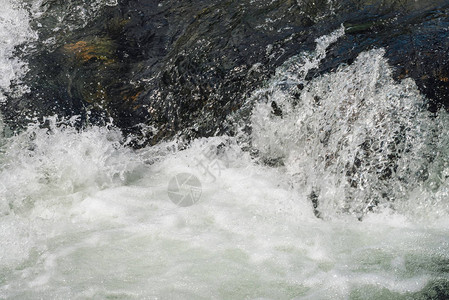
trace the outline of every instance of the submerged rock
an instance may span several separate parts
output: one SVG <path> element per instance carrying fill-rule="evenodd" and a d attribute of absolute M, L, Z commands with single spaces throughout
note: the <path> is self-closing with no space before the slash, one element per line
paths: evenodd
<path fill-rule="evenodd" d="M 445 1 L 381 1 L 355 0 L 335 1 L 323 0 L 227 1 L 121 0 L 116 6 L 92 7 L 94 1 L 76 0 L 65 3 L 55 0 L 44 1 L 45 10 L 34 24 L 40 35 L 34 51 L 23 51 L 31 69 L 24 80 L 31 90 L 23 96 L 15 96 L 12 92 L 2 109 L 6 121 L 13 127 L 20 128 L 32 118 L 56 114 L 63 116 L 82 115 L 80 123 L 103 123 L 111 118 L 125 133 L 142 137 L 142 143 L 154 143 L 180 134 L 188 138 L 233 132 L 225 121 L 228 115 L 238 110 L 251 91 L 257 88 L 287 59 L 301 51 L 313 49 L 315 38 L 333 31 L 343 23 L 347 34 L 331 47 L 320 68 L 309 74 L 309 78 L 332 70 L 342 63 L 351 63 L 359 53 L 369 49 L 383 47 L 398 79 L 412 77 L 430 100 L 429 109 L 435 111 L 441 106 L 449 107 L 449 4 Z M 88 17 L 76 18 L 73 11 L 87 5 Z M 276 115 L 283 113 L 273 108 Z"/>

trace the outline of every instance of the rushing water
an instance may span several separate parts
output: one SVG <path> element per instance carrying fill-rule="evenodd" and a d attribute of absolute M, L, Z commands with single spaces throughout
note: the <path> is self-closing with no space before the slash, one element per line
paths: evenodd
<path fill-rule="evenodd" d="M 232 116 L 241 129 L 235 137 L 221 136 L 195 140 L 188 144 L 179 141 L 167 142 L 133 151 L 118 129 L 111 125 L 101 127 L 89 126 L 82 130 L 73 128 L 76 117 L 66 121 L 49 116 L 47 129 L 33 123 L 20 134 L 11 136 L 3 125 L 0 156 L 0 298 L 23 299 L 184 298 L 247 299 L 444 299 L 449 287 L 449 208 L 448 115 L 444 112 L 431 116 L 424 108 L 425 99 L 411 79 L 394 82 L 382 48 L 361 53 L 352 65 L 341 65 L 337 70 L 310 80 L 306 79 L 307 72 L 319 65 L 330 45 L 344 35 L 344 28 L 317 39 L 315 52 L 301 53 L 287 61 L 266 84 L 247 99 L 241 115 Z M 19 82 L 27 66 L 14 56 L 14 46 L 38 38 L 29 25 L 27 9 L 7 0 L 0 12 L 0 37 L 0 87 L 7 92 L 11 81 Z M 202 186 L 193 197 L 198 203 L 182 208 L 170 201 L 167 187 L 174 176 L 181 173 L 194 174 Z M 96 5 L 111 5 L 115 3 L 96 1 Z"/>

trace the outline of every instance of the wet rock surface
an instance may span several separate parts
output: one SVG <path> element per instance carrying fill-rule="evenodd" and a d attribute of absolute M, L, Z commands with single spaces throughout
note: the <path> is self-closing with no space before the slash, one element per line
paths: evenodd
<path fill-rule="evenodd" d="M 409 77 L 414 79 L 423 93 L 430 99 L 429 109 L 435 111 L 442 106 L 449 108 L 449 4 L 445 1 L 311 1 L 307 0 L 289 1 L 177 1 L 129 0 L 119 1 L 117 6 L 105 6 L 86 17 L 76 17 L 68 12 L 89 2 L 80 0 L 65 2 L 50 0 L 43 3 L 45 9 L 34 25 L 41 36 L 32 51 L 23 51 L 31 69 L 24 80 L 30 91 L 20 97 L 11 93 L 2 108 L 6 121 L 16 129 L 23 126 L 33 118 L 57 114 L 61 117 L 82 116 L 78 124 L 107 122 L 111 118 L 125 133 L 144 137 L 144 143 L 154 143 L 180 134 L 188 138 L 233 132 L 225 121 L 228 115 L 238 110 L 250 93 L 261 85 L 287 59 L 301 52 L 313 49 L 315 39 L 334 30 L 344 23 L 347 34 L 331 47 L 320 68 L 308 75 L 312 77 L 334 69 L 344 62 L 350 64 L 361 51 L 383 47 L 398 80 Z"/>

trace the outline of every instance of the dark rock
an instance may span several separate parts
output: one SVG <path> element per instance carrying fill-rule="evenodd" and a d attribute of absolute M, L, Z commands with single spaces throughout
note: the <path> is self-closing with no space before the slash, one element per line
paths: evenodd
<path fill-rule="evenodd" d="M 56 0 L 44 1 L 47 10 L 35 23 L 41 37 L 34 52 L 23 52 L 29 63 L 30 70 L 25 80 L 31 91 L 21 98 L 11 95 L 2 109 L 8 123 L 18 128 L 28 122 L 27 116 L 44 116 L 55 114 L 62 116 L 81 115 L 81 123 L 105 123 L 110 116 L 125 134 L 145 135 L 146 142 L 153 143 L 180 134 L 188 138 L 233 132 L 226 125 L 225 118 L 240 108 L 245 98 L 258 87 L 288 58 L 305 50 L 313 50 L 315 37 L 332 32 L 344 22 L 347 34 L 331 47 L 327 57 L 319 69 L 309 73 L 309 78 L 332 70 L 342 63 L 351 63 L 360 52 L 376 47 L 384 47 L 388 58 L 395 69 L 395 78 L 412 77 L 431 101 L 428 107 L 434 111 L 441 106 L 449 107 L 449 54 L 449 6 L 446 1 L 388 1 L 348 0 L 343 1 L 305 0 L 300 2 L 291 0 L 250 1 L 192 0 L 187 1 L 123 0 L 115 7 L 107 7 L 92 15 L 91 21 L 81 20 L 71 17 L 70 13 L 82 0 L 67 2 Z M 155 129 L 142 132 L 140 124 L 152 125 Z M 64 15 L 63 24 L 57 20 L 58 15 Z M 57 26 L 62 28 L 57 34 L 53 29 Z M 44 26 L 38 28 L 37 21 Z M 274 108 L 275 115 L 280 112 Z"/>

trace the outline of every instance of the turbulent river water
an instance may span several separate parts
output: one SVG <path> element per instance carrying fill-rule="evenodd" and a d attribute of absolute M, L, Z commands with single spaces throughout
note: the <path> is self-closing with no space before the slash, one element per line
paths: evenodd
<path fill-rule="evenodd" d="M 71 127 L 76 118 L 65 120 L 49 115 L 45 129 L 33 122 L 19 134 L 12 135 L 2 124 L 0 159 L 0 298 L 11 299 L 373 299 L 445 299 L 449 292 L 449 116 L 443 111 L 431 115 L 425 108 L 425 99 L 411 78 L 396 82 L 382 48 L 361 53 L 353 63 L 312 79 L 306 79 L 307 71 L 318 67 L 329 46 L 345 34 L 342 26 L 317 38 L 315 51 L 300 53 L 285 62 L 264 86 L 252 93 L 241 110 L 252 111 L 246 118 L 237 112 L 229 118 L 236 127 L 236 135 L 195 139 L 188 144 L 175 140 L 135 150 L 128 146 L 120 130 L 112 125 L 87 127 L 81 130 Z M 26 7 L 14 0 L 2 0 L 0 12 L 0 87 L 4 93 L 27 72 L 27 66 L 14 52 L 16 46 L 40 37 L 30 26 L 31 17 L 39 15 L 40 1 L 29 2 Z M 190 174 L 198 178 L 188 190 L 172 190 L 177 174 Z M 175 205 L 172 195 L 188 195 L 195 205 Z M 114 5 L 114 1 L 91 1 L 90 14 L 105 5 Z"/>

